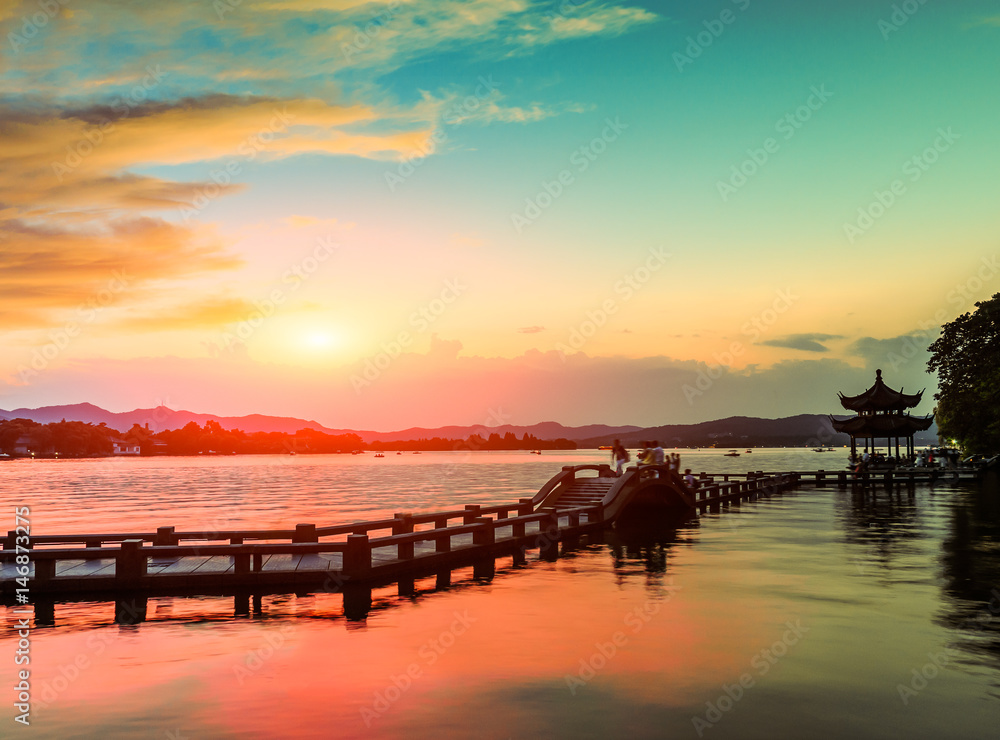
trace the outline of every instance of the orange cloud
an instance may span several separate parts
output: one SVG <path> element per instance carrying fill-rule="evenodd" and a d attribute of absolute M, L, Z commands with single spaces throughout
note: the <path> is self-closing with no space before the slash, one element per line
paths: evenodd
<path fill-rule="evenodd" d="M 14 329 L 46 324 L 53 312 L 87 302 L 119 271 L 130 276 L 129 290 L 116 295 L 115 302 L 135 303 L 153 283 L 237 267 L 240 263 L 210 229 L 195 222 L 179 224 L 145 215 L 148 210 L 176 209 L 186 219 L 198 213 L 200 200 L 235 193 L 243 187 L 235 182 L 244 163 L 257 158 L 281 158 L 308 151 L 371 157 L 400 156 L 425 143 L 430 131 L 399 131 L 374 134 L 358 133 L 358 127 L 377 120 L 380 114 L 365 106 L 336 106 L 315 99 L 285 100 L 214 95 L 168 103 L 94 105 L 72 111 L 51 106 L 0 103 L 0 237 L 5 243 L 0 259 L 0 313 Z M 206 161 L 205 182 L 177 182 L 130 171 L 139 165 L 176 165 Z M 232 319 L 232 311 L 220 311 L 218 305 L 194 315 L 177 315 L 178 327 L 200 325 L 215 317 Z M 127 325 L 166 328 L 170 317 L 148 320 L 132 319 Z"/>
<path fill-rule="evenodd" d="M 139 315 L 126 318 L 118 324 L 119 328 L 143 332 L 166 331 L 214 327 L 242 321 L 255 310 L 252 303 L 242 298 L 212 298 L 178 306 L 155 314 Z"/>
<path fill-rule="evenodd" d="M 208 229 L 179 226 L 160 219 L 145 217 L 124 217 L 81 228 L 53 214 L 44 223 L 30 224 L 22 220 L 0 220 L 0 240 L 5 245 L 0 254 L 0 315 L 7 329 L 41 327 L 51 324 L 58 312 L 73 308 L 86 312 L 87 305 L 105 308 L 148 297 L 150 283 L 185 277 L 193 274 L 234 268 L 241 264 Z"/>

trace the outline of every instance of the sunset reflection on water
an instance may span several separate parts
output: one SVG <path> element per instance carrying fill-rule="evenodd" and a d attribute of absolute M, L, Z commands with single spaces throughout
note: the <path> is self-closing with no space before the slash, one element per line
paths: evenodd
<path fill-rule="evenodd" d="M 1000 709 L 1000 599 L 989 601 L 999 573 L 996 532 L 978 493 L 942 486 L 865 499 L 835 488 L 800 490 L 694 520 L 606 536 L 548 563 L 531 556 L 524 567 L 500 558 L 492 580 L 474 580 L 471 567 L 452 572 L 450 589 L 436 590 L 433 577 L 416 582 L 414 596 L 399 596 L 395 586 L 376 589 L 366 620 L 348 621 L 340 593 L 267 595 L 245 617 L 235 617 L 233 597 L 151 597 L 143 624 L 115 625 L 113 603 L 57 603 L 54 626 L 32 631 L 33 737 L 215 738 L 344 737 L 700 737 L 977 737 L 988 736 Z M 899 690 L 938 653 L 949 660 L 924 687 L 904 702 Z M 512 459 L 499 472 L 515 487 L 540 472 Z M 391 491 L 370 496 L 373 510 L 397 509 L 401 492 Z M 292 501 L 286 516 L 300 521 L 317 503 L 305 493 L 301 509 Z M 0 656 L 14 654 L 9 609 Z M 14 681 L 12 660 L 0 661 L 0 681 Z M 49 521 L 67 524 L 71 513 L 55 510 Z M 475 501 L 511 499 L 495 489 Z M 237 495 L 218 482 L 213 496 Z M 97 506 L 97 515 L 111 520 L 115 513 Z M 129 526 L 127 506 L 118 525 Z"/>

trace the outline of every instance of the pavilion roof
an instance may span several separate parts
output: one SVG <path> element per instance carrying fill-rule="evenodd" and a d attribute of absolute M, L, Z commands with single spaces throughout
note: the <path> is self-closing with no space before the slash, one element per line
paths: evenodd
<path fill-rule="evenodd" d="M 933 423 L 934 419 L 933 415 L 923 418 L 900 414 L 857 416 L 844 420 L 840 420 L 830 417 L 831 423 L 836 431 L 849 434 L 853 437 L 908 437 L 919 431 L 927 431 Z"/>
<path fill-rule="evenodd" d="M 923 391 L 915 394 L 906 394 L 888 387 L 882 379 L 882 372 L 879 368 L 876 372 L 875 384 L 863 393 L 856 396 L 845 396 L 840 394 L 840 402 L 845 409 L 858 412 L 869 411 L 901 411 L 905 409 L 914 407 L 920 403 Z"/>

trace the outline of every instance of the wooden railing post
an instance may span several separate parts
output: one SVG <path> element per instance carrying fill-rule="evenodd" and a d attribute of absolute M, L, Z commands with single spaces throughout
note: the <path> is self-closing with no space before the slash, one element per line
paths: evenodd
<path fill-rule="evenodd" d="M 445 533 L 437 535 L 435 539 L 435 551 L 439 553 L 446 553 L 451 551 L 451 534 L 447 532 L 446 523 L 444 527 L 436 527 L 439 529 L 446 529 Z"/>
<path fill-rule="evenodd" d="M 392 535 L 407 534 L 414 532 L 413 518 L 411 513 L 394 513 L 395 520 L 392 526 Z M 412 559 L 414 555 L 414 542 L 397 543 L 397 559 Z"/>
<path fill-rule="evenodd" d="M 495 542 L 495 531 L 494 520 L 489 517 L 479 517 L 473 521 L 477 526 L 473 533 L 473 543 L 477 546 L 492 546 Z"/>
<path fill-rule="evenodd" d="M 116 556 L 116 579 L 120 585 L 137 585 L 140 579 L 147 575 L 147 560 L 143 545 L 143 539 L 129 539 L 123 541 Z"/>
<path fill-rule="evenodd" d="M 344 555 L 343 570 L 350 577 L 366 576 L 371 570 L 371 548 L 368 534 L 353 534 L 347 536 L 347 547 Z"/>
<path fill-rule="evenodd" d="M 153 546 L 173 546 L 178 544 L 178 540 L 175 534 L 175 526 L 167 526 L 165 527 L 158 527 L 153 540 Z"/>
<path fill-rule="evenodd" d="M 517 513 L 518 516 L 523 516 L 530 515 L 533 510 L 533 502 L 532 498 L 519 498 Z"/>
<path fill-rule="evenodd" d="M 316 524 L 305 524 L 301 523 L 296 525 L 292 540 L 293 543 L 311 543 L 318 542 L 318 537 L 316 533 Z"/>
<path fill-rule="evenodd" d="M 463 523 L 467 525 L 473 523 L 480 515 L 480 505 L 465 505 L 465 512 L 463 515 Z"/>
<path fill-rule="evenodd" d="M 247 574 L 251 572 L 251 555 L 248 551 L 247 553 L 239 553 L 234 555 L 234 572 L 237 574 Z"/>
<path fill-rule="evenodd" d="M 34 576 L 33 581 L 39 583 L 47 583 L 55 577 L 55 573 L 56 559 L 34 560 Z"/>
<path fill-rule="evenodd" d="M 559 528 L 558 513 L 556 507 L 544 507 L 542 510 L 545 516 L 540 522 L 540 527 L 538 541 L 540 551 L 540 555 L 544 558 L 549 558 L 558 557 Z"/>
<path fill-rule="evenodd" d="M 603 523 L 604 519 L 604 508 L 601 504 L 597 504 L 588 511 L 588 524 L 593 523 Z"/>

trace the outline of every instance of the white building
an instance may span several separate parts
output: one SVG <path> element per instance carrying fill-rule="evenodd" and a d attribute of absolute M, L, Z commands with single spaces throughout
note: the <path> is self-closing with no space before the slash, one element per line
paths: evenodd
<path fill-rule="evenodd" d="M 140 455 L 140 446 L 138 442 L 130 441 L 120 440 L 112 440 L 113 444 L 113 455 L 131 455 L 136 456 Z"/>

